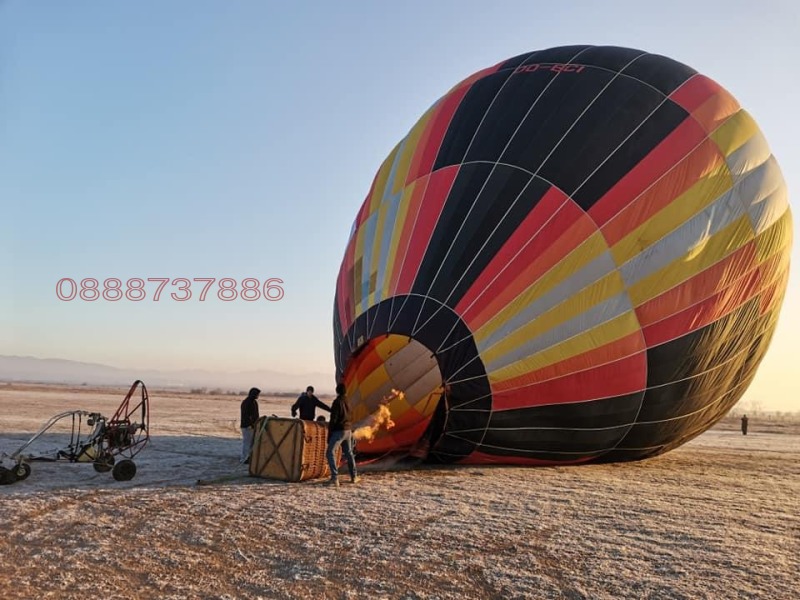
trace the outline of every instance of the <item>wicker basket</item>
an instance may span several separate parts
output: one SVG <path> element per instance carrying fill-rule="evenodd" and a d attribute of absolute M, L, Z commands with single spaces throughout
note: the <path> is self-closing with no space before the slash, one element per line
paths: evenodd
<path fill-rule="evenodd" d="M 327 444 L 327 427 L 315 422 L 291 418 L 261 417 L 256 424 L 249 470 L 251 476 L 294 482 L 331 476 L 325 455 Z M 338 465 L 341 453 L 339 449 L 336 457 Z"/>

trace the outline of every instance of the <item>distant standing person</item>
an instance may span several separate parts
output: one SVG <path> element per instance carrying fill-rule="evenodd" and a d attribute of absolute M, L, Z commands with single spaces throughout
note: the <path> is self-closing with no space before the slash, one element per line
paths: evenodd
<path fill-rule="evenodd" d="M 332 478 L 324 484 L 339 487 L 337 462 L 335 458 L 337 448 L 341 446 L 346 458 L 352 483 L 358 483 L 360 479 L 357 474 L 352 444 L 352 425 L 349 402 L 346 396 L 346 386 L 340 383 L 336 387 L 336 397 L 332 405 L 328 433 L 328 442 L 326 454 Z"/>
<path fill-rule="evenodd" d="M 314 421 L 316 408 L 319 408 L 324 410 L 330 412 L 331 408 L 320 400 L 314 394 L 314 386 L 308 386 L 305 390 L 297 399 L 291 408 L 292 417 L 296 416 L 299 409 L 300 419 L 305 420 Z"/>
<path fill-rule="evenodd" d="M 748 425 L 748 418 L 746 414 L 742 416 L 741 421 L 741 430 L 743 435 L 747 435 Z"/>
<path fill-rule="evenodd" d="M 260 394 L 260 389 L 253 387 L 241 404 L 241 415 L 240 424 L 242 435 L 241 463 L 248 465 L 253 441 L 254 427 L 259 418 L 259 409 L 257 399 Z"/>

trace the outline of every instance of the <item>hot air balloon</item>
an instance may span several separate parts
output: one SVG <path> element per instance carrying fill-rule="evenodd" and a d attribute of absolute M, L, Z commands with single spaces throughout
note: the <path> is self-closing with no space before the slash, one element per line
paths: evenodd
<path fill-rule="evenodd" d="M 333 321 L 337 377 L 346 384 L 357 421 L 373 413 L 387 399 L 395 427 L 358 446 L 361 455 L 407 452 L 440 462 L 546 465 L 645 459 L 677 447 L 711 427 L 738 401 L 752 380 L 774 333 L 787 283 L 792 232 L 786 186 L 777 163 L 755 121 L 719 83 L 668 57 L 622 47 L 569 46 L 533 51 L 504 61 L 467 77 L 432 105 L 384 160 L 355 219 L 337 280 Z"/>

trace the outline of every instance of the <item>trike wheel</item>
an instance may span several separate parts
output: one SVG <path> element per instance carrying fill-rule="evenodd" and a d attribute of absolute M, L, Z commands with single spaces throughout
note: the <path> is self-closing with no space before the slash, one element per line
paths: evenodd
<path fill-rule="evenodd" d="M 93 462 L 93 466 L 96 471 L 102 473 L 107 472 L 111 470 L 115 463 L 115 459 L 113 455 L 109 454 L 104 454 L 99 457 Z"/>
<path fill-rule="evenodd" d="M 12 468 L 12 471 L 17 481 L 21 481 L 27 479 L 31 472 L 31 467 L 26 463 L 21 463 Z"/>
<path fill-rule="evenodd" d="M 112 472 L 113 478 L 118 481 L 127 481 L 132 479 L 136 473 L 136 464 L 131 460 L 125 459 L 114 465 Z"/>
<path fill-rule="evenodd" d="M 4 485 L 11 484 L 15 483 L 17 479 L 13 471 L 4 467 L 0 467 L 0 485 Z"/>

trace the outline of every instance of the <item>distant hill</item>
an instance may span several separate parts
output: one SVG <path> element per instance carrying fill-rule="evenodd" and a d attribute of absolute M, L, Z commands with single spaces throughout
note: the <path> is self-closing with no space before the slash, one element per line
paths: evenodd
<path fill-rule="evenodd" d="M 46 359 L 24 356 L 0 356 L 0 381 L 50 383 L 106 385 L 126 385 L 139 378 L 150 387 L 201 388 L 216 388 L 235 391 L 246 390 L 253 386 L 258 387 L 264 392 L 299 392 L 311 384 L 321 394 L 334 393 L 334 373 L 320 373 L 292 374 L 266 370 L 254 370 L 231 373 L 215 372 L 204 370 L 147 370 L 123 369 L 101 364 L 58 359 Z"/>

